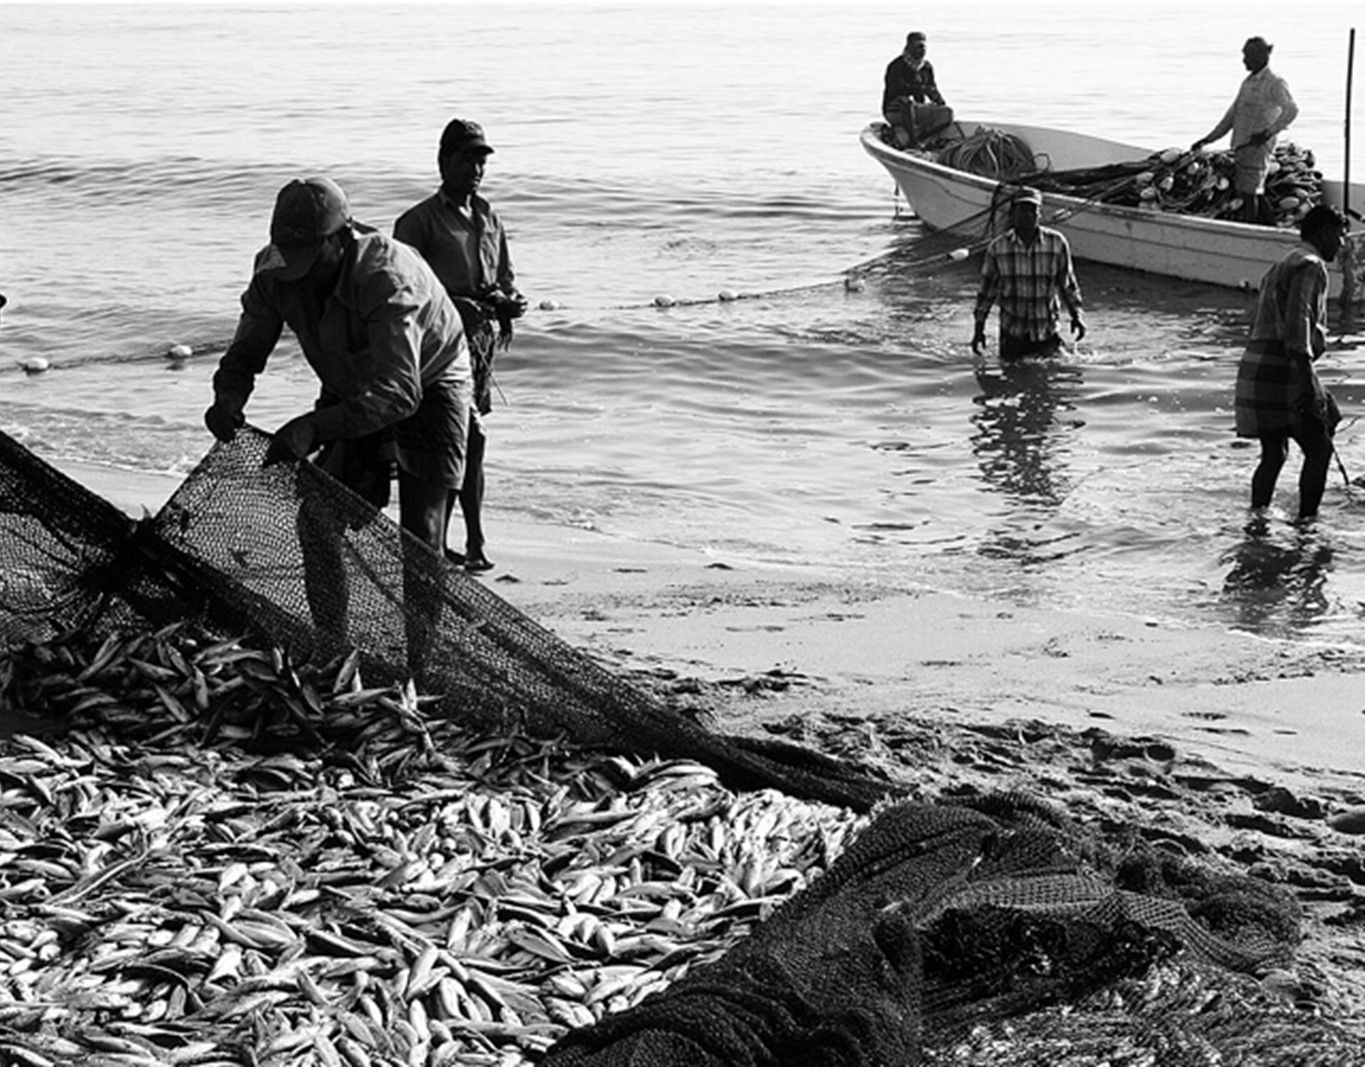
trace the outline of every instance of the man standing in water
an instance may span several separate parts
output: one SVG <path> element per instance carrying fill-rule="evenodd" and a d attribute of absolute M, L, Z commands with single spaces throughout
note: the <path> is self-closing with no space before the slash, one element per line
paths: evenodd
<path fill-rule="evenodd" d="M 1065 302 L 1070 313 L 1070 328 L 1078 342 L 1087 332 L 1082 315 L 1082 298 L 1074 270 L 1069 244 L 1062 232 L 1039 225 L 1042 197 L 1036 189 L 1022 187 L 1012 196 L 1010 208 L 1011 229 L 992 240 L 985 250 L 981 283 L 975 303 L 975 328 L 971 344 L 973 352 L 979 356 L 986 343 L 985 328 L 992 305 L 998 301 L 1000 359 L 1008 361 L 1027 356 L 1056 356 L 1063 343 L 1058 331 L 1061 302 Z"/>
<path fill-rule="evenodd" d="M 883 115 L 892 128 L 898 147 L 917 147 L 934 134 L 946 127 L 953 121 L 954 113 L 947 105 L 936 84 L 934 68 L 927 58 L 927 39 L 923 32 L 915 31 L 908 34 L 903 51 L 888 64 L 884 76 Z"/>
<path fill-rule="evenodd" d="M 1206 136 L 1192 143 L 1191 150 L 1197 151 L 1231 131 L 1235 163 L 1234 189 L 1243 197 L 1242 221 L 1273 224 L 1273 217 L 1264 195 L 1265 181 L 1278 134 L 1288 127 L 1298 115 L 1298 108 L 1284 79 L 1271 71 L 1268 64 L 1273 47 L 1260 36 L 1248 38 L 1243 47 L 1243 63 L 1249 73 L 1243 82 L 1235 99 L 1217 125 Z"/>
<path fill-rule="evenodd" d="M 513 333 L 513 320 L 525 313 L 526 299 L 517 289 L 506 234 L 500 219 L 486 199 L 478 194 L 488 157 L 493 151 L 480 124 L 457 118 L 447 124 L 439 141 L 437 161 L 442 182 L 439 190 L 404 213 L 395 223 L 394 236 L 416 249 L 427 260 L 460 311 L 469 339 L 474 375 L 474 409 L 470 412 L 464 481 L 457 497 L 466 528 L 465 552 L 448 554 L 475 574 L 493 568 L 486 553 L 482 517 L 486 431 L 484 419 L 491 411 L 492 367 L 496 348 L 509 346 Z M 447 524 L 455 503 L 453 493 L 447 509 Z M 495 338 L 493 326 L 495 319 L 499 327 Z"/>
<path fill-rule="evenodd" d="M 1318 511 L 1334 446 L 1331 438 L 1339 417 L 1335 405 L 1317 377 L 1313 364 L 1325 349 L 1328 273 L 1326 264 L 1333 261 L 1341 248 L 1347 221 L 1337 210 L 1320 204 L 1306 214 L 1300 224 L 1301 242 L 1270 269 L 1262 279 L 1251 335 L 1239 365 L 1235 395 L 1235 427 L 1237 436 L 1260 439 L 1261 457 L 1252 479 L 1251 507 L 1255 510 L 1269 505 L 1292 439 L 1305 455 L 1299 481 L 1299 519 L 1312 518 Z"/>

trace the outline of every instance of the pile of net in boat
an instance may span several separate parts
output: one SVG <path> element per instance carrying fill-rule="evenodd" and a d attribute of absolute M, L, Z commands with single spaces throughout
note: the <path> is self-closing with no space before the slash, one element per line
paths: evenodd
<path fill-rule="evenodd" d="M 824 874 L 715 962 L 695 968 L 670 988 L 561 1039 L 549 1052 L 544 1067 L 730 1067 L 737 1064 L 830 1067 L 963 1063 L 1095 1064 L 1346 1063 L 1339 1034 L 1279 1048 L 1247 1004 L 1232 1026 L 1207 985 L 1195 1008 L 1178 1011 L 1159 997 L 1121 1006 L 1123 1037 L 1111 1031 L 1092 1043 L 1093 1016 L 1037 1013 L 1044 1005 L 1074 1002 L 1180 954 L 1188 962 L 1249 970 L 1287 951 L 1297 937 L 1296 911 L 1287 894 L 1243 877 L 1214 875 L 1150 851 L 1111 857 L 1057 813 L 1029 799 L 995 794 L 958 805 L 903 803 L 886 807 Z M 1033 1020 L 1024 1039 L 991 1026 L 1027 1015 Z"/>
<path fill-rule="evenodd" d="M 1083 200 L 1215 219 L 1236 220 L 1242 218 L 1243 198 L 1234 188 L 1235 155 L 1231 150 L 1194 152 L 1171 148 L 1138 160 L 1118 162 L 1098 167 L 1061 171 L 1045 169 L 1031 175 L 1011 174 L 1007 177 L 1049 191 Z M 1312 152 L 1290 142 L 1276 146 L 1265 182 L 1265 196 L 1274 225 L 1293 228 L 1311 208 L 1322 201 L 1322 177 Z"/>
<path fill-rule="evenodd" d="M 581 744 L 693 759 L 709 765 L 733 788 L 773 787 L 794 795 L 866 810 L 891 788 L 885 777 L 787 742 L 717 734 L 692 721 L 565 642 L 403 531 L 394 522 L 309 463 L 262 467 L 268 436 L 248 427 L 230 444 L 216 444 L 156 515 L 136 521 L 0 434 L 0 641 L 43 640 L 77 627 L 108 633 L 191 620 L 225 637 L 253 634 L 283 648 L 298 662 L 324 662 L 358 649 L 367 678 L 387 685 L 411 680 L 419 691 L 440 699 L 438 711 L 490 729 L 511 727 L 540 736 L 566 736 Z"/>
<path fill-rule="evenodd" d="M 1240 219 L 1244 201 L 1234 188 L 1235 160 L 1231 150 L 1193 153 L 1174 148 L 1143 159 L 1081 170 L 1044 172 L 1027 179 L 1036 188 L 1082 199 L 1216 219 Z M 1276 146 L 1265 185 L 1265 195 L 1276 226 L 1293 227 L 1322 197 L 1322 173 L 1316 169 L 1314 154 L 1290 142 Z"/>
<path fill-rule="evenodd" d="M 1235 156 L 1231 150 L 1193 152 L 1172 148 L 1138 159 L 1069 170 L 1054 170 L 1045 154 L 1036 154 L 1024 138 L 989 126 L 979 126 L 968 135 L 955 123 L 926 148 L 938 163 L 996 181 L 1023 184 L 1088 202 L 1120 205 L 1217 219 L 1236 220 L 1242 217 L 1243 199 L 1234 188 Z M 1313 152 L 1288 141 L 1275 146 L 1266 180 L 1265 195 L 1274 225 L 1292 228 L 1322 197 L 1322 179 Z M 890 137 L 888 126 L 882 138 Z"/>

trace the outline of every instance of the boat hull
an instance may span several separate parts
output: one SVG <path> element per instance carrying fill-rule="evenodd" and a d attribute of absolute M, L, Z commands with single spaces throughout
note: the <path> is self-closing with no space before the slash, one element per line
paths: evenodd
<path fill-rule="evenodd" d="M 1240 288 L 1256 288 L 1267 268 L 1299 241 L 1297 231 L 1097 202 L 1046 192 L 1044 196 L 1044 222 L 1065 232 L 1078 258 L 1174 278 Z M 945 166 L 923 154 L 899 150 L 881 140 L 879 122 L 865 127 L 860 138 L 864 149 L 886 168 L 918 217 L 934 230 L 962 229 L 965 244 L 990 234 L 990 208 L 999 182 Z M 1154 150 L 1035 126 L 991 123 L 991 128 L 1021 137 L 1040 159 L 1045 156 L 1051 169 L 1066 170 L 1146 159 Z M 1341 183 L 1324 182 L 1324 200 L 1341 207 Z M 1352 185 L 1352 205 L 1365 204 L 1365 188 Z M 1333 296 L 1340 293 L 1341 273 L 1332 270 Z M 962 123 L 969 135 L 977 124 Z"/>

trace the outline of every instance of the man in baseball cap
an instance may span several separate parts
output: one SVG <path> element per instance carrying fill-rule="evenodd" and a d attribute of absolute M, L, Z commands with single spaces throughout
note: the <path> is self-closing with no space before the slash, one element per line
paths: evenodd
<path fill-rule="evenodd" d="M 214 402 L 205 415 L 206 426 L 221 441 L 231 440 L 244 421 L 243 408 L 287 324 L 322 386 L 313 409 L 290 420 L 273 435 L 265 463 L 298 461 L 319 451 L 318 465 L 379 508 L 387 505 L 393 468 L 397 471 L 402 525 L 437 552 L 443 551 L 447 498 L 461 488 L 472 386 L 470 357 L 461 317 L 434 272 L 415 250 L 353 219 L 345 192 L 328 178 L 289 181 L 278 193 L 270 227 L 271 243 L 258 253 L 236 330 L 213 378 Z"/>
<path fill-rule="evenodd" d="M 439 151 L 441 155 L 456 152 L 475 150 L 483 154 L 491 154 L 495 151 L 487 142 L 483 128 L 479 123 L 461 118 L 454 118 L 445 126 L 440 140 Z"/>
<path fill-rule="evenodd" d="M 463 316 L 473 364 L 474 408 L 470 416 L 464 485 L 457 497 L 465 526 L 465 550 L 448 554 L 472 573 L 482 573 L 494 567 L 486 551 L 482 517 L 485 482 L 484 463 L 493 396 L 493 367 L 498 348 L 508 348 L 513 335 L 513 321 L 524 313 L 527 302 L 517 287 L 506 231 L 497 212 L 480 192 L 488 156 L 493 152 L 479 123 L 457 117 L 448 123 L 441 134 L 437 156 L 441 187 L 398 217 L 393 236 L 415 248 L 428 261 Z"/>
<path fill-rule="evenodd" d="M 1009 193 L 1011 228 L 990 242 L 984 253 L 981 282 L 975 305 L 975 330 L 970 344 L 974 353 L 980 355 L 986 343 L 985 328 L 992 305 L 999 303 L 999 356 L 1006 362 L 1029 356 L 1057 356 L 1064 346 L 1059 332 L 1060 305 L 1064 302 L 1070 313 L 1070 330 L 1078 342 L 1085 337 L 1081 292 L 1075 274 L 1069 242 L 1059 230 L 1039 225 L 1043 197 L 1036 188 L 1020 187 Z"/>
<path fill-rule="evenodd" d="M 269 273 L 279 281 L 293 282 L 303 278 L 317 260 L 326 240 L 340 232 L 351 223 L 350 207 L 344 191 L 327 177 L 291 181 L 278 192 L 270 229 L 271 243 L 259 254 L 254 273 Z"/>

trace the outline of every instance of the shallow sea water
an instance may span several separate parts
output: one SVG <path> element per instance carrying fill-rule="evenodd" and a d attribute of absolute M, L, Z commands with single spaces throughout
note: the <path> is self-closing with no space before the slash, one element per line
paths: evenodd
<path fill-rule="evenodd" d="M 945 93 L 963 115 L 1072 127 L 1155 148 L 1187 143 L 1210 128 L 1237 88 L 1241 38 L 1263 32 L 1305 111 L 1290 135 L 1338 173 L 1348 4 L 1323 4 L 1305 21 L 1280 4 L 1134 5 L 1082 20 L 1069 5 L 923 4 L 908 27 L 904 8 L 640 3 L 508 3 L 467 18 L 459 7 L 349 4 L 0 6 L 0 84 L 13 118 L 0 132 L 0 289 L 11 298 L 0 333 L 0 427 L 44 456 L 131 471 L 187 472 L 210 445 L 200 415 L 277 187 L 300 173 L 330 173 L 348 189 L 358 217 L 382 228 L 434 186 L 434 139 L 451 114 L 481 119 L 496 147 L 484 188 L 510 227 L 520 278 L 533 306 L 501 368 L 488 471 L 492 547 L 500 513 L 634 540 L 699 545 L 725 562 L 776 561 L 873 581 L 912 582 L 1034 605 L 1101 611 L 1335 642 L 1358 642 L 1365 594 L 1365 494 L 1334 471 L 1321 521 L 1306 529 L 1293 524 L 1292 466 L 1265 533 L 1247 533 L 1246 488 L 1255 454 L 1231 436 L 1230 387 L 1253 296 L 1080 264 L 1091 334 L 1057 363 L 1006 369 L 969 353 L 974 262 L 926 273 L 915 250 L 924 233 L 856 136 L 877 111 L 882 70 L 909 28 L 925 29 Z M 282 345 L 250 405 L 251 421 L 271 429 L 312 403 L 313 379 L 291 344 Z M 1365 474 L 1359 353 L 1338 351 L 1322 367 L 1347 416 L 1338 444 L 1347 475 Z M 178 341 L 201 353 L 180 364 L 163 356 Z M 47 374 L 23 375 L 20 360 L 50 359 Z"/>

